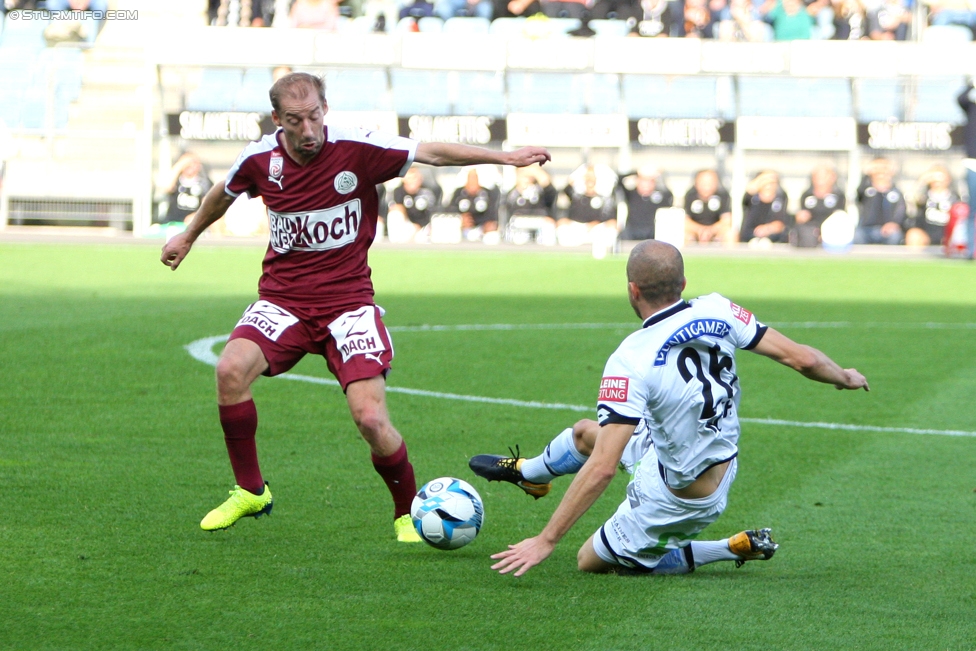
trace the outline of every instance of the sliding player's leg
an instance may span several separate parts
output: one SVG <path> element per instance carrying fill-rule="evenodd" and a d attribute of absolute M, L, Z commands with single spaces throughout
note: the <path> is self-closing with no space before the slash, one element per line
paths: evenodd
<path fill-rule="evenodd" d="M 547 445 L 542 454 L 528 459 L 521 457 L 518 448 L 508 457 L 496 455 L 476 455 L 468 463 L 473 472 L 490 481 L 505 481 L 514 484 L 530 495 L 537 499 L 546 495 L 551 490 L 551 482 L 555 477 L 578 472 L 592 452 L 600 426 L 593 420 L 581 420 L 571 428 L 566 428 Z"/>
<path fill-rule="evenodd" d="M 657 479 L 655 469 L 648 469 L 647 474 L 638 470 L 628 489 L 628 498 L 587 543 L 597 558 L 608 564 L 621 566 L 629 571 L 658 574 L 686 574 L 701 566 L 720 561 L 734 561 L 737 567 L 750 560 L 769 560 L 779 546 L 771 538 L 769 529 L 743 531 L 729 538 L 715 541 L 698 541 L 697 537 L 722 514 L 727 504 L 728 491 L 735 477 L 736 467 L 733 461 L 717 490 L 706 498 L 689 500 L 676 497 Z M 584 571 L 608 571 L 596 562 L 585 562 L 589 557 L 585 546 L 580 552 L 580 569 Z"/>

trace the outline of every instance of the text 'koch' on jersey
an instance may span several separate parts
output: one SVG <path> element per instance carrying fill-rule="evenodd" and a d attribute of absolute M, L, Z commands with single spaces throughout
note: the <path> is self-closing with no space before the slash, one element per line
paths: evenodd
<path fill-rule="evenodd" d="M 277 253 L 286 253 L 290 251 L 320 251 L 342 247 L 354 241 L 358 234 L 362 216 L 362 208 L 359 198 L 337 206 L 317 211 L 292 213 L 280 213 L 269 209 L 270 245 Z"/>

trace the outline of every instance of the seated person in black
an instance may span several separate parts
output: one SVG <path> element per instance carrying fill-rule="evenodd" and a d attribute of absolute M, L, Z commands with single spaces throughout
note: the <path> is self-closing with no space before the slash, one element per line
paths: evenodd
<path fill-rule="evenodd" d="M 854 244 L 879 244 L 896 245 L 902 242 L 906 216 L 906 202 L 904 196 L 894 185 L 894 165 L 888 159 L 881 158 L 871 161 L 866 168 L 866 174 L 859 187 L 857 196 L 860 205 L 858 226 L 855 231 Z"/>
<path fill-rule="evenodd" d="M 552 245 L 556 243 L 555 232 L 556 225 L 555 218 L 558 193 L 545 170 L 539 164 L 516 169 L 516 185 L 504 196 L 504 204 L 510 230 L 509 236 L 515 244 L 526 244 L 534 233 L 539 244 Z"/>
<path fill-rule="evenodd" d="M 462 216 L 462 229 L 467 239 L 479 239 L 483 234 L 498 231 L 498 210 L 499 192 L 497 188 L 488 189 L 482 186 L 476 168 L 470 168 L 467 173 L 465 185 L 456 189 L 450 203 L 450 211 L 458 213 Z"/>
<path fill-rule="evenodd" d="M 389 206 L 390 211 L 397 211 L 407 218 L 414 227 L 414 233 L 428 226 L 433 213 L 438 212 L 441 202 L 442 192 L 439 186 L 426 184 L 423 174 L 419 168 L 411 167 L 403 178 L 402 184 L 393 191 L 392 200 Z"/>
<path fill-rule="evenodd" d="M 836 212 L 846 210 L 846 198 L 837 185 L 837 173 L 830 165 L 818 165 L 811 173 L 811 186 L 802 195 L 800 201 L 800 209 L 794 217 L 794 226 L 790 241 L 799 246 L 818 246 L 821 241 L 820 229 L 826 219 Z"/>
<path fill-rule="evenodd" d="M 564 190 L 569 202 L 565 217 L 558 220 L 556 224 L 560 226 L 574 222 L 586 224 L 589 230 L 600 224 L 605 224 L 616 231 L 616 196 L 612 187 L 602 193 L 597 190 L 597 176 L 596 169 L 590 165 L 585 168 L 581 185 L 570 182 Z"/>
<path fill-rule="evenodd" d="M 693 187 L 685 194 L 684 207 L 686 215 L 685 226 L 685 238 L 687 243 L 697 242 L 704 243 L 715 241 L 729 242 L 731 235 L 731 200 L 727 191 L 721 187 L 717 172 L 713 170 L 702 170 L 696 174 Z"/>
<path fill-rule="evenodd" d="M 558 193 L 552 184 L 549 176 L 538 164 L 516 169 L 516 186 L 505 195 L 504 203 L 509 217 L 523 216 L 530 217 L 546 217 L 554 221 L 555 209 Z"/>
<path fill-rule="evenodd" d="M 919 177 L 919 189 L 916 199 L 916 215 L 906 221 L 907 230 L 905 235 L 906 245 L 920 247 L 941 244 L 952 206 L 961 199 L 952 187 L 952 178 L 947 168 L 936 164 Z"/>
<path fill-rule="evenodd" d="M 199 157 L 191 152 L 186 152 L 179 158 L 170 171 L 168 177 L 161 182 L 159 190 L 168 196 L 168 207 L 166 213 L 159 221 L 166 222 L 186 222 L 199 208 L 203 198 L 213 185 Z"/>
<path fill-rule="evenodd" d="M 386 230 L 391 242 L 426 241 L 429 228 L 431 215 L 440 211 L 442 189 L 436 183 L 428 184 L 424 179 L 424 174 L 416 167 L 411 167 L 403 177 L 403 183 L 393 191 L 393 199 L 389 203 L 390 208 L 386 220 Z M 403 218 L 394 221 L 394 212 Z"/>
<path fill-rule="evenodd" d="M 636 173 L 624 176 L 622 180 L 628 211 L 626 223 L 620 235 L 622 240 L 638 240 L 653 239 L 655 235 L 655 217 L 659 208 L 673 206 L 673 193 L 664 185 L 659 170 L 649 166 L 642 166 Z"/>
<path fill-rule="evenodd" d="M 756 242 L 786 242 L 788 237 L 787 228 L 791 221 L 786 209 L 787 196 L 780 186 L 778 173 L 771 171 L 763 171 L 747 184 L 743 202 L 743 219 L 738 240 L 749 243 Z"/>

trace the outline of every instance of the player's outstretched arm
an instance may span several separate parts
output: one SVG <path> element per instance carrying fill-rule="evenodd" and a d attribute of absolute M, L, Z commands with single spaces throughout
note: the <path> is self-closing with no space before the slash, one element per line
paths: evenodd
<path fill-rule="evenodd" d="M 510 546 L 508 550 L 492 555 L 491 559 L 499 561 L 491 567 L 503 575 L 512 571 L 517 578 L 546 559 L 552 552 L 558 542 L 601 495 L 614 477 L 623 452 L 635 429 L 634 425 L 608 424 L 600 429 L 592 454 L 574 479 L 547 525 L 539 535 Z"/>
<path fill-rule="evenodd" d="M 816 381 L 834 385 L 838 389 L 863 389 L 869 392 L 869 385 L 864 376 L 855 369 L 844 369 L 822 352 L 812 347 L 795 342 L 772 328 L 769 328 L 753 351 L 770 358 L 795 370 L 808 378 Z"/>
<path fill-rule="evenodd" d="M 525 167 L 536 163 L 543 164 L 551 159 L 551 154 L 543 147 L 526 147 L 510 152 L 502 152 L 468 145 L 444 143 L 420 143 L 417 148 L 414 161 L 435 166 L 458 166 L 478 164 L 491 164 L 510 165 L 518 167 Z"/>
<path fill-rule="evenodd" d="M 225 182 L 221 181 L 213 186 L 204 198 L 192 221 L 184 232 L 170 239 L 164 244 L 161 255 L 161 262 L 175 271 L 186 256 L 196 239 L 211 225 L 222 217 L 235 199 L 224 191 Z"/>

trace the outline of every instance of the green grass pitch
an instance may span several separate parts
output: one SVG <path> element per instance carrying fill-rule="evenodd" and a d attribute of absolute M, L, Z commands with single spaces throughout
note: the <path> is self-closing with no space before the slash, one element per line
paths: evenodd
<path fill-rule="evenodd" d="M 703 538 L 721 538 L 744 528 L 770 526 L 782 547 L 770 563 L 713 564 L 685 577 L 587 576 L 575 570 L 576 549 L 613 511 L 625 492 L 620 476 L 545 563 L 518 580 L 491 572 L 489 555 L 541 529 L 569 483 L 558 481 L 552 495 L 536 502 L 509 485 L 489 484 L 469 473 L 467 457 L 515 446 L 533 453 L 583 413 L 389 394 L 393 420 L 406 437 L 419 481 L 450 474 L 472 482 L 485 500 L 486 523 L 477 541 L 453 553 L 393 542 L 390 501 L 335 387 L 262 378 L 254 387 L 260 415 L 259 452 L 277 501 L 273 515 L 209 535 L 198 528 L 200 518 L 223 499 L 233 482 L 216 416 L 212 369 L 188 356 L 185 344 L 228 332 L 255 295 L 261 249 L 199 246 L 175 274 L 160 265 L 156 246 L 0 245 L 0 502 L 0 649 L 223 649 L 434 650 L 975 649 L 976 637 L 976 437 L 744 423 L 739 474 L 727 511 Z M 976 432 L 976 267 L 937 260 L 756 259 L 691 256 L 687 258 L 688 297 L 718 290 L 800 340 L 867 374 L 871 393 L 838 392 L 746 352 L 739 355 L 744 418 Z M 591 330 L 393 332 L 397 355 L 389 385 L 468 395 L 592 406 L 604 361 L 637 322 L 626 301 L 623 258 L 598 261 L 582 255 L 378 250 L 371 256 L 378 301 L 389 325 L 628 323 Z M 294 372 L 330 378 L 322 359 L 305 359 Z"/>

